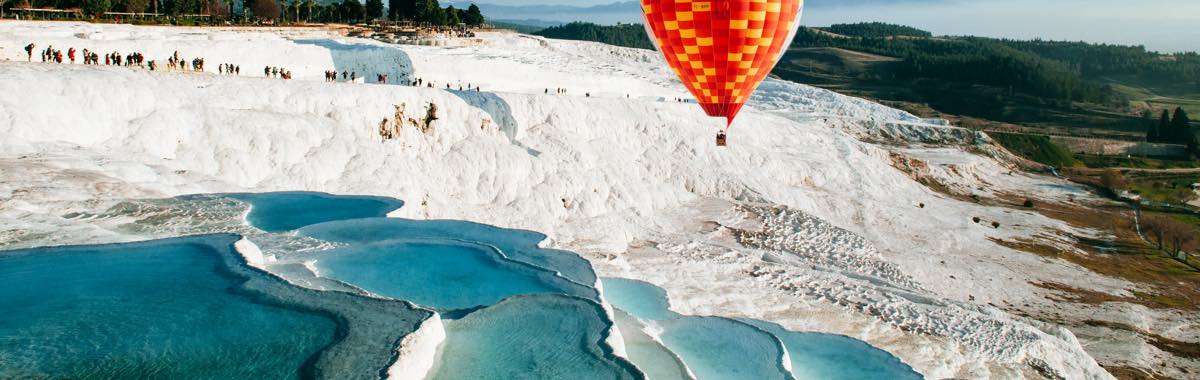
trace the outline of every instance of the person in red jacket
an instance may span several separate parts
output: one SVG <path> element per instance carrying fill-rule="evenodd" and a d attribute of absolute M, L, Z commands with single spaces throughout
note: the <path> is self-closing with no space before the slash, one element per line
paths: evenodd
<path fill-rule="evenodd" d="M 75 54 L 76 50 L 72 47 L 68 49 L 68 56 L 71 63 L 72 64 L 76 63 L 75 62 Z"/>

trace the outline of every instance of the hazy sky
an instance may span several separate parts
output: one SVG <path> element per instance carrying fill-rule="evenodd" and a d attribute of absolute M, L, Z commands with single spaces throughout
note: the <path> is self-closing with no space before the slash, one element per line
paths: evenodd
<path fill-rule="evenodd" d="M 1153 50 L 1174 51 L 1200 51 L 1200 0 L 966 0 L 894 1 L 874 0 L 871 4 L 839 7 L 822 5 L 822 0 L 813 0 L 803 16 L 805 24 L 818 26 L 841 22 L 872 21 L 887 21 L 920 27 L 940 35 L 961 35 L 966 34 L 1001 37 L 1079 40 L 1137 45 L 1144 45 Z"/>
<path fill-rule="evenodd" d="M 938 35 L 976 35 L 997 37 L 1036 38 L 1143 45 L 1151 49 L 1165 51 L 1200 51 L 1200 0 L 808 0 L 802 22 L 807 25 L 822 26 L 840 22 L 883 21 L 904 24 L 926 29 Z M 511 5 L 552 4 L 586 6 L 611 3 L 617 0 L 474 0 L 483 3 Z"/>

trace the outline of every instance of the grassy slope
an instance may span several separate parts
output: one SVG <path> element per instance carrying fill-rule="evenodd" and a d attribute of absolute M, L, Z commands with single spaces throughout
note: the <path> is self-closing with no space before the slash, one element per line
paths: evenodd
<path fill-rule="evenodd" d="M 1074 167 L 1082 165 L 1067 148 L 1053 142 L 1047 136 L 993 132 L 988 134 L 996 141 L 1010 151 L 1021 156 L 1043 164 L 1058 167 Z"/>
<path fill-rule="evenodd" d="M 891 79 L 896 58 L 863 53 L 837 48 L 802 48 L 792 47 L 772 73 L 782 78 L 829 89 L 854 96 L 871 98 L 926 117 L 944 117 L 969 127 L 1010 130 L 1014 125 L 1035 130 L 1052 131 L 1057 134 L 1101 135 L 1123 139 L 1140 139 L 1148 122 L 1138 116 L 1142 109 L 1158 110 L 1182 106 L 1191 114 L 1200 116 L 1200 88 L 1190 85 L 1180 85 L 1173 88 L 1154 87 L 1133 78 L 1105 78 L 1102 82 L 1113 86 L 1117 92 L 1130 99 L 1129 105 L 1123 107 L 1082 103 L 1064 104 L 1050 104 L 1038 98 L 1008 93 L 1007 89 L 990 86 L 957 84 L 924 79 L 911 81 Z M 1004 99 L 1002 107 L 982 106 L 995 99 Z"/>

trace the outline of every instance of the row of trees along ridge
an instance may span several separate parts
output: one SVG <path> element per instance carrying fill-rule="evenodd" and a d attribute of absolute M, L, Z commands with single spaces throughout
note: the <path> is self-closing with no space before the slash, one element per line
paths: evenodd
<path fill-rule="evenodd" d="M 421 24 L 454 26 L 461 23 L 472 26 L 483 24 L 485 20 L 479 7 L 472 3 L 467 9 L 456 9 L 453 5 L 442 8 L 437 0 L 388 0 L 386 10 L 382 0 L 366 0 L 365 4 L 357 0 L 335 0 L 328 3 L 315 0 L 87 0 L 0 0 L 0 9 L 15 8 L 40 8 L 77 9 L 89 17 L 102 17 L 109 13 L 153 14 L 175 18 L 201 18 L 211 22 L 230 20 L 252 21 L 321 22 L 357 23 L 383 19 L 394 21 L 410 21 Z"/>

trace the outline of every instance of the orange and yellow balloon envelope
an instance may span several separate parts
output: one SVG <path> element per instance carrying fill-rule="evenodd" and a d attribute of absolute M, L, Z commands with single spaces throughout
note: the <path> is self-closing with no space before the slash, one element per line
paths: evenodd
<path fill-rule="evenodd" d="M 726 118 L 727 127 L 758 85 L 771 71 L 795 35 L 803 5 L 803 0 L 641 0 L 646 26 L 651 38 L 670 66 L 709 116 Z"/>

